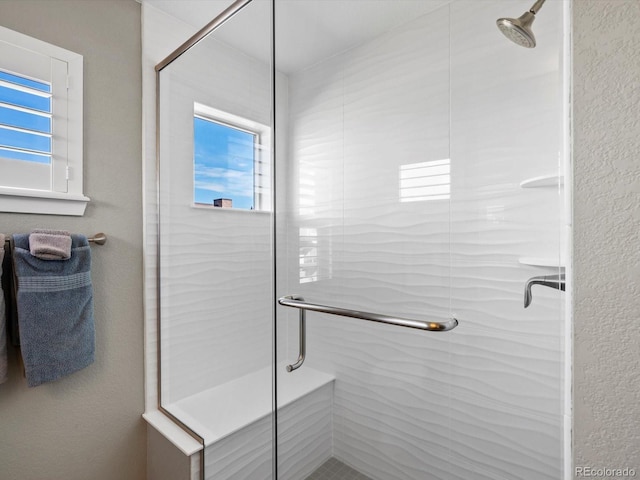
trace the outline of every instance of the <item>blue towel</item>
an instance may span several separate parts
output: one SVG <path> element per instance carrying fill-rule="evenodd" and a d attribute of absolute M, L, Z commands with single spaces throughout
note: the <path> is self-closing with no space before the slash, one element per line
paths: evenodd
<path fill-rule="evenodd" d="M 27 382 L 30 387 L 56 380 L 86 367 L 94 362 L 95 340 L 93 309 L 93 295 L 90 272 L 91 262 L 91 253 L 87 237 L 80 235 L 72 235 L 71 258 L 67 260 L 43 260 L 31 255 L 28 234 L 13 235 L 14 245 L 13 257 L 17 284 L 17 304 L 21 349 Z"/>
<path fill-rule="evenodd" d="M 7 380 L 8 364 L 6 325 L 5 305 L 3 292 L 0 292 L 0 384 L 3 383 Z M 2 265 L 4 257 L 4 252 L 5 238 L 3 234 L 0 234 L 0 278 L 2 275 Z"/>

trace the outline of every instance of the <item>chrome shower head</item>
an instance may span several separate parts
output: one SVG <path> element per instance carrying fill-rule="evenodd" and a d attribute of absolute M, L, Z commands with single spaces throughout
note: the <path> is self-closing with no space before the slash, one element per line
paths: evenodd
<path fill-rule="evenodd" d="M 536 45 L 535 37 L 531 28 L 535 15 L 530 12 L 527 12 L 517 19 L 509 18 L 501 18 L 497 21 L 497 25 L 500 30 L 508 39 L 521 46 L 528 48 L 534 48 Z"/>
<path fill-rule="evenodd" d="M 521 46 L 528 48 L 535 48 L 536 42 L 531 26 L 535 19 L 535 15 L 546 0 L 538 0 L 529 11 L 525 13 L 517 19 L 511 18 L 501 18 L 496 21 L 497 25 L 500 30 L 508 39 Z"/>

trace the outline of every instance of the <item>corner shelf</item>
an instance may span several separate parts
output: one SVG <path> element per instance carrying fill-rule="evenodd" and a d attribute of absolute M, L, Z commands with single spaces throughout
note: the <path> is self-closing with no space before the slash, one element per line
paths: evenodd
<path fill-rule="evenodd" d="M 551 268 L 563 268 L 565 267 L 564 263 L 560 261 L 559 257 L 520 257 L 518 260 L 520 264 L 532 266 L 544 267 Z"/>
<path fill-rule="evenodd" d="M 521 188 L 536 188 L 553 187 L 562 186 L 564 183 L 564 176 L 555 174 L 556 175 L 550 175 L 534 177 L 523 181 L 519 184 Z"/>

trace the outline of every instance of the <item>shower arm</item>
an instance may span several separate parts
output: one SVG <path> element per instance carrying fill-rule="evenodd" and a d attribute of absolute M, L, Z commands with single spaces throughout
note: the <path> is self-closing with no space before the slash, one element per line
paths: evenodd
<path fill-rule="evenodd" d="M 533 5 L 529 11 L 534 14 L 538 14 L 537 13 L 543 5 L 544 4 L 546 0 L 537 0 L 534 5 Z"/>

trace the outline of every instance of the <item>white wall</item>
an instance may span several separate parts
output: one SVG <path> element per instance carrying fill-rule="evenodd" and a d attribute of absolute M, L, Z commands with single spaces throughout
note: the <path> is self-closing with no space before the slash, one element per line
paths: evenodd
<path fill-rule="evenodd" d="M 334 454 L 375 479 L 443 478 L 560 479 L 563 467 L 563 352 L 564 340 L 563 293 L 534 286 L 534 304 L 523 310 L 523 285 L 530 276 L 557 273 L 557 269 L 520 265 L 517 259 L 527 256 L 559 257 L 562 201 L 557 189 L 521 190 L 522 179 L 559 172 L 561 117 L 561 2 L 550 2 L 545 23 L 537 22 L 538 49 L 527 51 L 505 40 L 495 28 L 495 19 L 504 15 L 504 2 L 460 2 L 442 9 L 290 77 L 290 157 L 296 185 L 290 211 L 294 221 L 289 232 L 288 293 L 301 294 L 311 301 L 409 317 L 442 320 L 455 313 L 461 326 L 450 333 L 424 333 L 309 313 L 307 366 L 336 373 L 334 416 Z M 402 165 L 451 158 L 451 200 L 399 203 L 399 171 Z M 316 228 L 318 245 L 318 281 L 297 284 L 297 252 L 307 240 L 297 228 Z M 292 335 L 289 356 L 298 343 Z"/>
<path fill-rule="evenodd" d="M 145 427 L 140 415 L 143 411 L 143 352 L 141 182 L 141 139 L 140 5 L 132 0 L 2 0 L 0 4 L 0 25 L 84 55 L 84 192 L 92 199 L 83 217 L 71 217 L 17 214 L 0 214 L 0 231 L 6 234 L 28 232 L 35 227 L 65 229 L 90 235 L 102 231 L 109 237 L 106 245 L 92 247 L 92 278 L 94 289 L 96 337 L 96 359 L 94 364 L 59 381 L 28 389 L 17 360 L 18 351 L 10 349 L 10 381 L 0 386 L 0 477 L 8 479 L 139 480 L 145 478 Z"/>
<path fill-rule="evenodd" d="M 633 468 L 640 475 L 638 433 L 640 429 L 640 365 L 638 315 L 640 308 L 640 237 L 640 142 L 640 92 L 638 85 L 640 70 L 640 32 L 637 27 L 640 16 L 640 4 L 635 0 L 582 0 L 574 2 L 574 177 L 574 253 L 575 275 L 574 310 L 574 397 L 575 409 L 574 432 L 574 467 L 611 468 Z"/>

